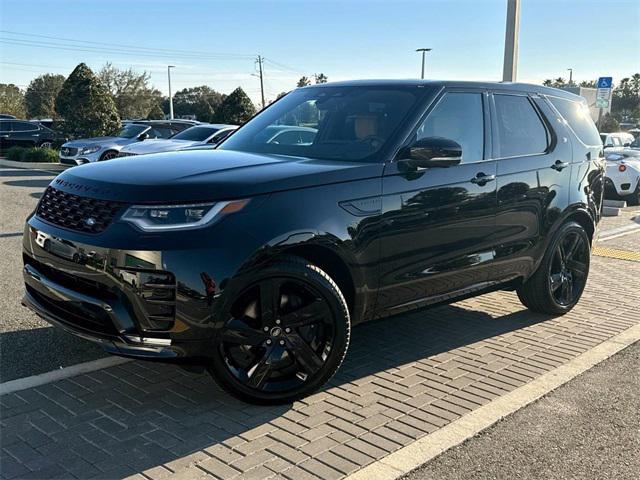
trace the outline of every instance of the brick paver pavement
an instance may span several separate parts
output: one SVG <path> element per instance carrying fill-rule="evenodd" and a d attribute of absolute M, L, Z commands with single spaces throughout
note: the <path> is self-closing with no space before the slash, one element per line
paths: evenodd
<path fill-rule="evenodd" d="M 499 292 L 445 306 L 355 327 L 350 352 L 342 368 L 325 390 L 292 405 L 266 408 L 240 403 L 220 391 L 206 375 L 193 375 L 171 366 L 132 362 L 0 397 L 2 437 L 1 478 L 121 478 L 150 479 L 243 478 L 338 479 L 438 429 L 465 414 L 559 366 L 640 321 L 638 290 L 640 263 L 593 256 L 591 276 L 583 300 L 570 314 L 554 318 L 530 313 L 521 306 L 514 292 Z"/>

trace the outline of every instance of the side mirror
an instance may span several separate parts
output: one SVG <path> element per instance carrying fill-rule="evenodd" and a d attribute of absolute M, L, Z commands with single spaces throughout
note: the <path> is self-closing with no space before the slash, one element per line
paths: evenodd
<path fill-rule="evenodd" d="M 630 147 L 631 145 L 631 143 L 629 142 L 627 142 L 623 144 L 623 147 Z"/>
<path fill-rule="evenodd" d="M 138 140 L 143 141 L 149 138 L 149 134 L 146 132 L 140 133 L 137 137 Z"/>
<path fill-rule="evenodd" d="M 462 149 L 461 145 L 452 140 L 440 137 L 427 137 L 416 141 L 415 143 L 407 148 L 404 153 L 406 161 L 412 166 L 416 168 L 447 167 L 458 165 L 462 159 Z"/>

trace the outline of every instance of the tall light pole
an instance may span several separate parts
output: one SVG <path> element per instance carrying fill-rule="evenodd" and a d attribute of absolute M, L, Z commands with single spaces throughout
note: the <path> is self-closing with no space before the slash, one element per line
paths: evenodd
<path fill-rule="evenodd" d="M 422 58 L 421 75 L 421 79 L 424 79 L 425 73 L 425 58 L 426 52 L 428 52 L 432 50 L 431 48 L 420 48 L 415 50 L 417 51 L 415 52 L 422 52 Z"/>
<path fill-rule="evenodd" d="M 520 12 L 520 0 L 507 0 L 507 14 L 506 21 L 505 44 L 504 54 L 503 77 L 503 82 L 512 82 L 516 81 L 517 74 L 518 52 L 519 34 Z"/>
<path fill-rule="evenodd" d="M 573 69 L 571 68 L 566 69 L 568 70 L 570 74 L 569 77 L 569 85 L 573 85 L 573 79 L 572 81 L 573 75 Z"/>
<path fill-rule="evenodd" d="M 176 67 L 172 65 L 168 65 L 167 69 L 168 71 L 168 83 L 169 97 L 170 119 L 174 119 L 173 102 L 171 87 L 171 68 L 175 68 Z"/>

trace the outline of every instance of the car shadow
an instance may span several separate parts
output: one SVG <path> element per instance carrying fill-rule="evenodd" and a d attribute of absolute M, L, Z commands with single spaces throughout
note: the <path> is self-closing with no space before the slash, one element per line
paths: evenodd
<path fill-rule="evenodd" d="M 175 366 L 135 361 L 32 389 L 48 398 L 47 402 L 40 402 L 39 411 L 56 421 L 45 423 L 52 431 L 43 431 L 56 442 L 52 446 L 41 449 L 54 469 L 82 458 L 96 464 L 109 465 L 109 476 L 125 476 L 163 464 L 197 451 L 212 447 L 281 417 L 302 404 L 263 407 L 243 403 L 221 391 L 208 375 L 189 373 Z M 468 310 L 454 304 L 398 316 L 353 327 L 349 352 L 340 370 L 323 390 L 327 392 L 367 377 L 492 337 L 525 328 L 550 318 L 524 310 L 495 317 L 481 311 Z M 21 406 L 3 410 L 3 416 L 14 415 L 13 423 L 3 418 L 5 426 L 4 437 L 11 441 L 14 430 L 25 436 L 38 420 L 20 411 Z M 19 392 L 9 395 L 24 399 L 32 398 L 32 393 Z M 18 404 L 17 399 L 7 398 L 7 404 Z M 91 454 L 91 459 L 85 458 L 87 449 Z M 15 420 L 21 413 L 23 420 Z"/>
<path fill-rule="evenodd" d="M 51 183 L 51 179 L 31 179 L 27 180 L 15 180 L 3 181 L 4 184 L 9 186 L 18 187 L 37 188 L 44 189 Z"/>
<path fill-rule="evenodd" d="M 0 177 L 42 177 L 47 176 L 53 179 L 56 175 L 55 173 L 39 170 L 17 169 L 0 169 Z"/>

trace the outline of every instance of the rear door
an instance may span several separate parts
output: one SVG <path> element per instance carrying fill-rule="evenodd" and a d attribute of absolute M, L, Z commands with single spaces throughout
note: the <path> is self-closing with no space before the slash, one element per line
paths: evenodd
<path fill-rule="evenodd" d="M 491 96 L 494 156 L 497 160 L 497 198 L 498 206 L 496 219 L 495 240 L 496 245 L 494 268 L 491 273 L 494 280 L 505 281 L 522 276 L 526 277 L 532 273 L 544 247 L 544 240 L 554 222 L 559 219 L 568 204 L 571 175 L 572 149 L 564 123 L 557 121 L 555 114 L 542 98 L 525 93 L 495 91 Z"/>
<path fill-rule="evenodd" d="M 408 143 L 424 137 L 445 137 L 462 145 L 463 155 L 462 161 L 458 166 L 407 171 L 402 162 L 393 162 L 387 165 L 383 179 L 383 232 L 380 267 L 380 287 L 377 306 L 383 315 L 444 300 L 448 297 L 480 289 L 486 284 L 493 247 L 489 242 L 494 228 L 496 201 L 496 162 L 488 159 L 490 150 L 488 96 L 483 90 L 445 90 L 428 109 Z"/>

